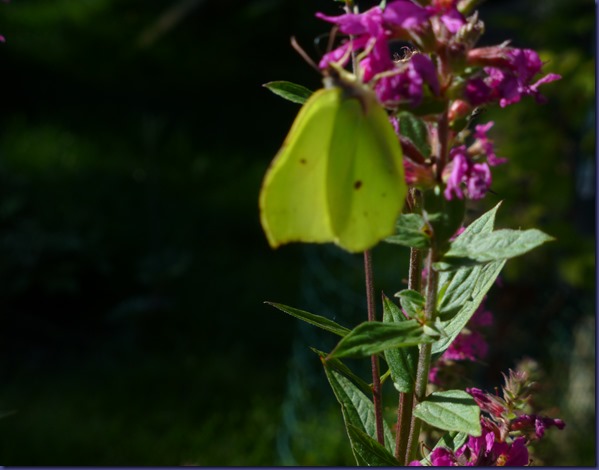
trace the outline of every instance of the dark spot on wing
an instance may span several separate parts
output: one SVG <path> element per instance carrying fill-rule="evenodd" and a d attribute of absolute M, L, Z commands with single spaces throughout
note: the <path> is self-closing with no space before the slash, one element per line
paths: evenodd
<path fill-rule="evenodd" d="M 362 185 L 362 181 L 358 180 L 354 182 L 354 187 L 356 190 L 360 189 Z"/>
<path fill-rule="evenodd" d="M 304 165 L 307 164 L 307 160 L 303 158 L 299 160 L 300 164 Z"/>

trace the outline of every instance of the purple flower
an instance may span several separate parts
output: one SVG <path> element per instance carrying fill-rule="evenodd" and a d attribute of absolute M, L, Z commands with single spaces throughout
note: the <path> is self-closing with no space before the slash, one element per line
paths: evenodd
<path fill-rule="evenodd" d="M 452 8 L 439 17 L 441 21 L 450 33 L 454 34 L 458 32 L 461 27 L 466 23 L 466 21 L 462 14 L 455 8 Z"/>
<path fill-rule="evenodd" d="M 422 28 L 428 21 L 433 12 L 418 5 L 409 0 L 396 0 L 387 5 L 383 14 L 385 22 L 390 25 L 399 27 L 405 30 L 416 30 Z"/>
<path fill-rule="evenodd" d="M 468 324 L 471 327 L 478 328 L 491 326 L 493 323 L 493 314 L 489 311 L 485 309 L 484 304 L 481 304 L 475 312 L 471 318 Z"/>
<path fill-rule="evenodd" d="M 345 14 L 335 17 L 317 13 L 318 18 L 338 25 L 341 32 L 353 36 L 353 40 L 344 42 L 341 46 L 322 57 L 319 66 L 324 69 L 332 62 L 345 65 L 349 59 L 351 51 L 363 50 L 367 53 L 360 63 L 362 81 L 368 83 L 375 78 L 374 88 L 381 102 L 394 105 L 401 103 L 416 106 L 421 102 L 423 94 L 423 86 L 427 84 L 433 94 L 439 95 L 440 88 L 435 66 L 430 58 L 423 54 L 415 54 L 406 62 L 396 63 L 392 60 L 388 44 L 388 40 L 397 36 L 398 29 L 407 29 L 420 28 L 428 19 L 432 13 L 408 0 L 397 0 L 388 4 L 384 11 L 377 7 L 372 8 L 361 14 Z M 382 72 L 386 75 L 377 78 Z"/>
<path fill-rule="evenodd" d="M 482 199 L 490 187 L 491 183 L 491 174 L 487 163 L 476 163 L 472 162 L 464 145 L 456 147 L 452 148 L 450 152 L 450 162 L 446 169 L 449 173 L 446 183 L 446 188 L 443 194 L 447 200 L 451 200 L 455 196 L 461 199 L 465 198 L 462 188 L 462 184 L 466 185 L 468 198 L 473 200 Z"/>
<path fill-rule="evenodd" d="M 545 430 L 550 427 L 556 427 L 561 430 L 565 427 L 564 421 L 560 419 L 555 419 L 541 416 L 524 414 L 518 417 L 511 422 L 510 427 L 511 430 L 516 430 L 521 431 L 532 438 L 540 439 L 544 436 Z"/>
<path fill-rule="evenodd" d="M 510 443 L 498 440 L 493 430 L 488 427 L 485 421 L 481 421 L 482 427 L 482 434 L 478 437 L 470 436 L 467 442 L 454 452 L 444 447 L 437 447 L 426 457 L 431 466 L 525 466 L 529 463 L 528 458 L 529 456 L 525 438 L 518 437 Z M 409 466 L 423 466 L 419 461 L 411 461 Z"/>
<path fill-rule="evenodd" d="M 506 460 L 504 466 L 527 466 L 529 463 L 529 455 L 528 450 L 526 446 L 526 441 L 523 437 L 519 437 L 514 440 L 512 444 Z"/>
<path fill-rule="evenodd" d="M 498 417 L 502 416 L 507 410 L 507 406 L 504 400 L 499 396 L 490 394 L 482 390 L 472 387 L 474 388 L 467 388 L 466 392 L 472 395 L 476 403 L 482 410 L 487 412 L 493 416 Z"/>
<path fill-rule="evenodd" d="M 469 174 L 466 181 L 469 199 L 478 200 L 483 198 L 490 187 L 491 183 L 491 175 L 489 167 L 487 163 L 476 163 L 471 166 Z"/>
<path fill-rule="evenodd" d="M 479 361 L 485 359 L 488 353 L 488 345 L 481 332 L 476 329 L 491 325 L 493 321 L 492 314 L 481 305 L 472 316 L 467 325 L 468 329 L 461 332 L 437 361 L 434 366 L 430 368 L 429 375 L 429 382 L 436 385 L 440 385 L 443 381 L 443 372 L 447 367 L 451 367 L 451 363 L 455 361 Z M 457 232 L 463 231 L 464 227 Z"/>
<path fill-rule="evenodd" d="M 507 159 L 497 157 L 495 153 L 493 141 L 487 137 L 487 133 L 494 124 L 495 122 L 491 121 L 483 125 L 476 125 L 475 128 L 474 136 L 476 140 L 474 144 L 468 149 L 470 154 L 479 152 L 485 155 L 487 161 L 490 166 L 496 166 L 507 162 Z"/>
<path fill-rule="evenodd" d="M 447 184 L 444 195 L 447 200 L 451 200 L 454 195 L 460 199 L 465 198 L 460 184 L 467 178 L 470 166 L 469 159 L 466 153 L 466 146 L 460 146 L 458 147 L 454 147 L 450 152 L 451 166 L 451 172 L 446 183 Z"/>
<path fill-rule="evenodd" d="M 443 358 L 447 360 L 464 360 L 477 361 L 485 358 L 488 352 L 488 346 L 482 335 L 478 332 L 472 331 L 470 332 L 463 332 L 458 335 L 443 355 Z"/>
<path fill-rule="evenodd" d="M 342 33 L 355 36 L 363 35 L 370 32 L 368 26 L 373 24 L 373 22 L 382 25 L 382 10 L 378 7 L 374 7 L 360 14 L 349 13 L 338 16 L 329 16 L 319 12 L 316 13 L 316 17 L 337 25 Z"/>
<path fill-rule="evenodd" d="M 493 100 L 493 91 L 486 83 L 482 78 L 475 78 L 468 80 L 465 87 L 464 96 L 469 103 L 473 106 L 478 106 L 489 102 Z"/>
<path fill-rule="evenodd" d="M 456 466 L 457 464 L 456 458 L 452 450 L 442 447 L 436 447 L 427 457 L 428 462 L 429 461 L 431 466 Z M 423 466 L 419 461 L 413 461 L 409 463 L 409 466 Z"/>
<path fill-rule="evenodd" d="M 434 449 L 428 457 L 430 460 L 432 466 L 454 466 L 456 462 L 453 452 L 443 447 L 439 447 Z"/>
<path fill-rule="evenodd" d="M 498 440 L 494 432 L 486 426 L 486 422 L 482 421 L 482 435 L 479 437 L 470 436 L 466 444 L 459 448 L 455 453 L 459 466 L 524 466 L 528 464 L 528 451 L 525 445 L 525 440 L 516 439 L 511 444 L 507 442 Z"/>
<path fill-rule="evenodd" d="M 344 61 L 340 64 L 344 65 L 349 59 L 351 50 L 357 51 L 367 47 L 379 48 L 378 53 L 387 52 L 387 66 L 392 66 L 393 62 L 391 61 L 385 37 L 385 32 L 383 28 L 383 21 L 382 12 L 379 7 L 375 7 L 360 14 L 349 13 L 334 17 L 325 15 L 321 13 L 316 13 L 317 17 L 324 20 L 338 25 L 341 32 L 355 37 L 352 41 L 347 41 L 337 48 L 323 56 L 319 64 L 320 68 L 326 68 L 330 62 L 334 62 L 339 63 L 343 57 Z M 382 47 L 384 51 L 380 51 Z"/>
<path fill-rule="evenodd" d="M 493 101 L 498 101 L 501 107 L 518 102 L 524 96 L 533 96 L 540 104 L 546 100 L 538 90 L 540 85 L 560 79 L 559 75 L 551 73 L 543 77 L 536 82 L 531 84 L 532 80 L 541 70 L 543 64 L 536 52 L 530 49 L 521 49 L 502 46 L 473 49 L 468 52 L 468 62 L 472 65 L 483 66 L 484 75 L 472 78 L 466 82 L 465 97 L 474 106 Z"/>
<path fill-rule="evenodd" d="M 437 17 L 448 33 L 454 35 L 467 23 L 464 17 L 457 8 L 457 0 L 433 0 L 432 5 L 426 8 Z M 442 36 L 446 36 L 446 34 L 441 33 Z"/>
<path fill-rule="evenodd" d="M 407 62 L 396 65 L 392 63 L 392 67 L 396 72 L 395 74 L 381 78 L 375 85 L 375 90 L 381 102 L 388 103 L 398 103 L 408 104 L 414 107 L 418 106 L 422 100 L 423 94 L 423 88 L 426 83 L 434 95 L 438 95 L 440 91 L 439 83 L 435 67 L 430 58 L 424 54 L 416 53 Z M 384 59 L 372 54 L 370 57 L 376 57 L 379 64 L 380 64 L 378 72 L 384 72 Z M 368 70 L 372 70 L 372 60 L 367 63 Z M 365 76 L 369 76 L 373 72 L 365 73 Z M 368 59 L 362 62 L 363 66 Z"/>

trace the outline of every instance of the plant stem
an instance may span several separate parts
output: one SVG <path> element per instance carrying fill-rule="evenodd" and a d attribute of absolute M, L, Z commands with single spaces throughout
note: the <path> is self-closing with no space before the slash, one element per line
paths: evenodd
<path fill-rule="evenodd" d="M 373 385 L 372 384 L 375 418 L 375 422 L 377 441 L 384 446 L 383 418 L 382 413 L 382 393 L 380 379 L 378 355 L 371 355 L 371 361 Z M 371 251 L 367 250 L 364 253 L 364 260 L 366 291 L 367 299 L 368 321 L 376 321 L 376 314 L 374 296 L 374 287 L 372 269 Z"/>
<path fill-rule="evenodd" d="M 448 145 L 449 145 L 448 139 L 449 135 L 448 108 L 446 108 L 445 112 L 441 115 L 438 124 L 439 155 L 439 162 L 437 172 L 437 179 L 440 183 L 441 181 L 443 170 L 447 164 L 449 149 Z"/>
<path fill-rule="evenodd" d="M 424 315 L 427 322 L 434 322 L 436 311 L 438 280 L 438 273 L 431 267 L 435 259 L 435 249 L 430 249 L 428 254 L 427 263 L 427 278 L 426 299 Z M 421 402 L 425 398 L 431 359 L 432 344 L 422 344 L 420 348 L 415 387 L 415 398 L 417 402 Z M 420 420 L 412 416 L 410 431 L 410 435 L 408 439 L 408 462 L 416 458 L 416 454 L 421 424 Z"/>
<path fill-rule="evenodd" d="M 414 396 L 414 392 L 408 393 L 400 393 L 398 409 L 398 415 L 396 427 L 396 444 L 395 455 L 402 465 L 408 465 L 407 457 L 408 441 L 410 434 L 410 424 L 412 420 L 412 416 Z M 414 290 L 420 292 L 421 287 L 422 253 L 419 249 L 412 248 L 410 251 L 410 265 L 409 272 L 408 289 Z"/>
<path fill-rule="evenodd" d="M 406 393 L 401 392 L 399 396 L 398 415 L 396 429 L 396 443 L 395 456 L 401 465 L 407 465 L 407 454 L 408 440 L 412 416 L 414 392 Z"/>

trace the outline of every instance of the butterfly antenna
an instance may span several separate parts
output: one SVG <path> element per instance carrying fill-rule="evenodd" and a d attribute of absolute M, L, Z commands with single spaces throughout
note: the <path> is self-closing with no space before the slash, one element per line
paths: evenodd
<path fill-rule="evenodd" d="M 292 36 L 291 39 L 291 44 L 292 46 L 305 61 L 316 70 L 320 73 L 322 73 L 321 72 L 317 65 L 301 46 L 299 44 L 294 36 Z"/>
<path fill-rule="evenodd" d="M 337 25 L 334 25 L 330 32 L 327 44 L 327 53 L 329 53 L 333 48 L 334 42 L 336 38 L 338 30 L 339 29 Z"/>
<path fill-rule="evenodd" d="M 318 55 L 322 55 L 326 52 L 330 52 L 325 48 L 323 50 L 322 43 L 323 41 L 326 37 L 327 41 L 327 45 L 330 37 L 330 33 L 322 33 L 315 37 L 313 43 L 314 41 L 314 47 L 318 54 Z"/>

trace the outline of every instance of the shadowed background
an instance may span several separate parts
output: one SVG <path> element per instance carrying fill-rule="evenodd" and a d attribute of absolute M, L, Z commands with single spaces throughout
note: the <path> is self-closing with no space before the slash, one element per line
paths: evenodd
<path fill-rule="evenodd" d="M 345 255 L 335 248 L 290 246 L 271 252 L 259 225 L 257 199 L 262 177 L 299 108 L 274 96 L 260 85 L 273 80 L 289 80 L 317 89 L 320 77 L 289 47 L 292 34 L 314 58 L 324 51 L 329 27 L 313 17 L 316 10 L 336 14 L 339 4 L 320 0 L 16 0 L 0 6 L 0 31 L 8 40 L 0 49 L 3 102 L 0 132 L 0 408 L 0 460 L 3 465 L 352 465 L 340 414 L 310 346 L 326 350 L 332 339 L 261 303 L 267 299 L 306 309 L 351 326 L 365 318 L 360 257 Z M 487 30 L 483 44 L 491 45 L 513 38 L 513 46 L 539 49 L 547 70 L 563 75 L 563 80 L 540 88 L 551 102 L 539 107 L 530 99 L 502 110 L 489 110 L 479 119 L 496 121 L 491 135 L 509 163 L 494 170 L 494 194 L 470 208 L 473 216 L 503 200 L 497 223 L 501 228 L 540 228 L 559 240 L 507 264 L 502 287 L 493 288 L 487 305 L 496 315 L 488 364 L 475 370 L 477 383 L 490 389 L 501 384 L 501 373 L 526 356 L 536 359 L 544 372 L 538 407 L 568 423 L 564 432 L 550 430 L 538 453 L 547 465 L 593 465 L 595 461 L 594 413 L 595 149 L 594 9 L 591 0 L 488 1 L 479 9 Z M 373 250 L 377 288 L 390 295 L 404 287 L 406 252 L 383 245 Z"/>

